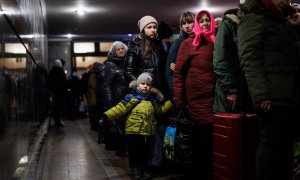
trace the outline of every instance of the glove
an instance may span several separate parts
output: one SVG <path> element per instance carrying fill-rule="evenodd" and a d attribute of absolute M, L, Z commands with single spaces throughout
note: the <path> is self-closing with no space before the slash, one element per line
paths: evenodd
<path fill-rule="evenodd" d="M 106 127 L 104 127 L 108 120 L 107 116 L 106 115 L 102 115 L 102 116 L 99 121 L 98 136 L 98 144 L 104 143 L 105 142 L 104 137 L 104 128 Z"/>
<path fill-rule="evenodd" d="M 103 115 L 102 115 L 99 121 L 99 126 L 103 126 L 104 124 L 108 122 L 108 118 L 105 114 Z"/>

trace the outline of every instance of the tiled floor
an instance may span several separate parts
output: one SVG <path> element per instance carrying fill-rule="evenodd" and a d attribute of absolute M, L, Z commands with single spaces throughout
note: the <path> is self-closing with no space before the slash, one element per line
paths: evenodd
<path fill-rule="evenodd" d="M 82 120 L 65 121 L 65 127 L 58 128 L 50 126 L 46 141 L 43 148 L 37 172 L 36 179 L 41 180 L 88 180 L 111 179 L 129 179 L 128 174 L 129 170 L 127 165 L 128 163 L 128 159 L 115 156 L 113 151 L 106 151 L 103 144 L 97 144 L 97 134 L 89 129 L 89 125 L 87 119 L 80 119 Z"/>
<path fill-rule="evenodd" d="M 65 121 L 65 127 L 59 128 L 52 126 L 50 126 L 41 155 L 37 172 L 36 177 L 37 180 L 97 180 L 120 179 L 126 180 L 130 179 L 129 174 L 130 170 L 128 166 L 128 159 L 119 157 L 114 155 L 115 151 L 108 151 L 104 149 L 104 144 L 97 144 L 97 136 L 96 132 L 90 130 L 88 119 L 79 119 L 81 120 Z M 153 178 L 157 180 L 172 179 L 179 175 L 168 174 L 161 177 Z"/>
<path fill-rule="evenodd" d="M 21 159 L 25 159 L 22 157 L 28 157 L 28 154 L 31 148 L 31 144 L 32 140 L 36 137 L 36 133 L 38 129 L 33 123 L 19 121 L 15 121 L 11 120 L 6 126 L 5 129 L 0 135 L 0 180 L 5 180 L 14 179 L 21 176 L 25 169 L 27 164 L 21 163 Z"/>

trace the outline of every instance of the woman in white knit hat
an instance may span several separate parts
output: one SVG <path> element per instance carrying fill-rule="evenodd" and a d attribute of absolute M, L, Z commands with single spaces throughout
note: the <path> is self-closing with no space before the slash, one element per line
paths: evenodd
<path fill-rule="evenodd" d="M 150 73 L 153 79 L 153 86 L 157 88 L 162 91 L 165 97 L 169 97 L 169 93 L 166 79 L 165 74 L 165 67 L 167 54 L 164 50 L 163 45 L 161 41 L 157 39 L 158 24 L 156 19 L 151 16 L 147 15 L 138 20 L 139 35 L 128 44 L 129 48 L 127 55 L 125 59 L 125 77 L 129 82 L 132 81 L 137 80 L 137 78 L 141 73 L 146 72 Z M 162 149 L 164 129 L 163 121 L 160 119 L 165 119 L 161 117 L 158 121 L 158 125 L 152 139 L 152 148 L 150 151 L 150 156 L 152 157 L 150 161 L 151 169 L 160 169 L 162 158 Z"/>
<path fill-rule="evenodd" d="M 105 106 L 107 109 L 115 106 L 118 102 L 122 100 L 129 90 L 128 84 L 124 77 L 124 60 L 128 49 L 127 45 L 120 41 L 115 41 L 112 45 L 107 57 L 107 61 L 105 65 L 103 85 L 104 99 Z M 124 125 L 125 127 L 124 119 L 120 118 L 116 120 L 115 119 L 115 123 L 109 124 L 103 130 L 104 135 L 105 149 L 110 150 L 116 149 L 116 155 L 123 157 L 126 153 L 127 149 L 126 146 L 126 142 L 124 134 Z"/>
<path fill-rule="evenodd" d="M 153 77 L 153 85 L 162 91 L 166 96 L 167 91 L 166 80 L 165 75 L 164 75 L 166 58 L 167 54 L 164 51 L 161 41 L 157 39 L 157 35 L 158 25 L 157 20 L 151 16 L 147 15 L 138 20 L 139 35 L 130 42 L 129 43 L 129 47 L 127 55 L 125 59 L 125 77 L 129 82 L 137 79 L 138 75 L 144 72 L 150 73 Z"/>

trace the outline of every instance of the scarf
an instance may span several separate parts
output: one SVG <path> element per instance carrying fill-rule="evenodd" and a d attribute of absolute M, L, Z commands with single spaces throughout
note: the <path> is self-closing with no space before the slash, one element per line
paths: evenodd
<path fill-rule="evenodd" d="M 207 41 L 214 43 L 215 43 L 216 39 L 215 34 L 215 24 L 214 17 L 209 12 L 205 10 L 201 10 L 200 13 L 199 11 L 195 17 L 193 31 L 195 33 L 195 37 L 193 42 L 193 46 L 198 46 L 200 44 L 201 40 L 201 36 L 205 37 Z M 207 32 L 203 30 L 200 26 L 198 20 L 198 16 L 203 12 L 204 12 L 209 16 L 211 21 L 210 24 L 210 31 Z"/>

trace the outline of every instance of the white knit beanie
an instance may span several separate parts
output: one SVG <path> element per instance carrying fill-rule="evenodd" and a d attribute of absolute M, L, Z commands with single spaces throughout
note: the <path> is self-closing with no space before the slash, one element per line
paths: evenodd
<path fill-rule="evenodd" d="M 141 33 L 145 27 L 149 24 L 152 23 L 156 23 L 154 24 L 158 25 L 157 21 L 154 17 L 147 15 L 143 17 L 138 21 L 138 27 Z"/>
<path fill-rule="evenodd" d="M 111 53 L 114 57 L 115 55 L 115 53 L 118 48 L 124 48 L 125 52 L 129 51 L 128 50 L 128 46 L 122 42 L 120 41 L 117 41 L 113 42 L 113 43 L 109 52 L 109 55 Z"/>
<path fill-rule="evenodd" d="M 150 84 L 151 85 L 152 84 L 152 80 L 153 80 L 150 74 L 146 72 L 145 72 L 141 74 L 140 74 L 137 80 L 138 85 L 139 84 L 144 83 Z"/>
<path fill-rule="evenodd" d="M 63 66 L 62 61 L 59 59 L 55 59 L 54 64 L 54 66 L 62 68 Z"/>

